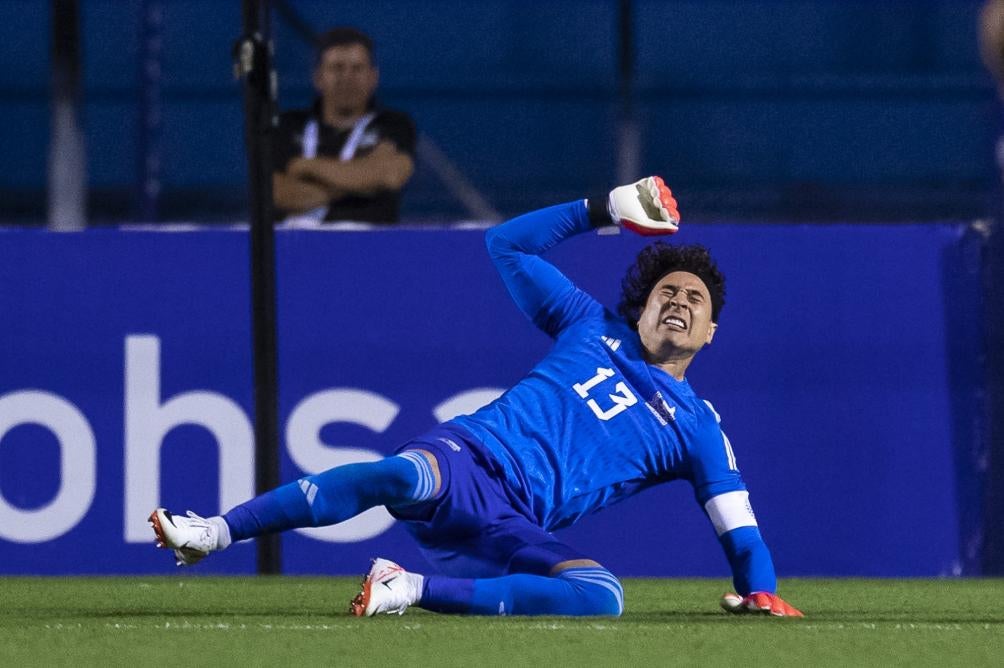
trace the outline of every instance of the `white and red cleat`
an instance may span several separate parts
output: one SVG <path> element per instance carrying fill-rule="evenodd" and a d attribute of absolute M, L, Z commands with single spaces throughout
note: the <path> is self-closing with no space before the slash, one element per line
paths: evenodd
<path fill-rule="evenodd" d="M 213 523 L 188 510 L 187 517 L 173 514 L 162 508 L 157 508 L 148 518 L 155 533 L 157 547 L 173 549 L 177 566 L 193 565 L 218 548 L 218 540 L 219 528 Z"/>
<path fill-rule="evenodd" d="M 742 597 L 732 592 L 727 592 L 721 597 L 720 604 L 723 609 L 733 614 L 756 613 L 780 617 L 804 617 L 803 613 L 775 594 L 768 592 L 755 592 L 746 597 Z"/>
<path fill-rule="evenodd" d="M 372 567 L 362 583 L 362 591 L 350 602 L 350 612 L 356 616 L 372 616 L 376 614 L 403 614 L 407 608 L 420 600 L 423 580 L 422 576 L 408 572 L 396 563 L 382 558 L 373 559 Z"/>

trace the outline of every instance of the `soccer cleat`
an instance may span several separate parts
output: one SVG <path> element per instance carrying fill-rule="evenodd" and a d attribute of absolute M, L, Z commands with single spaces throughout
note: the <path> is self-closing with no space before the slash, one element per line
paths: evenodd
<path fill-rule="evenodd" d="M 372 616 L 376 614 L 403 614 L 408 607 L 416 602 L 420 596 L 413 575 L 394 562 L 381 558 L 373 559 L 371 570 L 362 582 L 362 591 L 350 602 L 350 612 L 356 616 Z"/>
<path fill-rule="evenodd" d="M 195 564 L 206 556 L 217 547 L 219 530 L 216 525 L 190 511 L 187 512 L 187 517 L 175 515 L 162 508 L 157 508 L 150 516 L 148 520 L 152 525 L 155 534 L 158 548 L 173 549 L 177 566 L 186 566 Z"/>
<path fill-rule="evenodd" d="M 722 596 L 720 603 L 721 607 L 728 612 L 735 614 L 752 613 L 764 614 L 779 617 L 804 617 L 802 612 L 775 594 L 767 592 L 755 592 L 746 597 L 742 597 L 737 594 L 729 592 Z"/>

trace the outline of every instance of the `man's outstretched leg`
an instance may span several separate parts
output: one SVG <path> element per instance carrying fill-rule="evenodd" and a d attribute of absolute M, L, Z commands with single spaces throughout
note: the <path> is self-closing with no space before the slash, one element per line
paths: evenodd
<path fill-rule="evenodd" d="M 549 575 L 515 574 L 494 578 L 465 579 L 436 576 L 425 577 L 406 571 L 395 563 L 385 559 L 376 559 L 362 586 L 362 591 L 350 602 L 350 612 L 357 616 L 372 616 L 376 614 L 403 614 L 408 607 L 414 605 L 436 612 L 473 615 L 509 615 L 618 616 L 623 612 L 623 589 L 615 576 L 596 562 L 589 560 L 573 560 L 556 564 Z"/>
<path fill-rule="evenodd" d="M 575 549 L 560 542 L 529 518 L 533 514 L 505 490 L 499 474 L 487 470 L 468 433 L 452 427 L 441 432 L 444 436 L 421 443 L 437 462 L 443 490 L 433 503 L 388 508 L 420 543 L 424 556 L 443 573 L 458 577 L 424 576 L 408 572 L 389 560 L 377 559 L 363 583 L 362 591 L 351 603 L 352 613 L 363 617 L 381 613 L 401 613 L 412 604 L 436 612 L 476 615 L 620 615 L 623 608 L 623 589 L 613 574 Z"/>
<path fill-rule="evenodd" d="M 178 565 L 192 565 L 212 552 L 224 549 L 234 542 L 296 528 L 324 526 L 344 521 L 374 506 L 387 505 L 403 507 L 431 499 L 439 490 L 441 482 L 436 459 L 425 450 L 413 449 L 377 462 L 353 464 L 339 467 L 289 483 L 237 506 L 222 516 L 203 518 L 189 512 L 187 516 L 173 514 L 162 508 L 156 509 L 149 518 L 154 530 L 158 546 L 174 550 Z"/>

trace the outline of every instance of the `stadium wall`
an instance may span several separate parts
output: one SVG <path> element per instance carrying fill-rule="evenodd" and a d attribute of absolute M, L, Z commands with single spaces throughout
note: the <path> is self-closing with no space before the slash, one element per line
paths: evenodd
<path fill-rule="evenodd" d="M 729 280 L 719 334 L 693 365 L 690 382 L 721 413 L 767 539 L 782 575 L 929 576 L 978 573 L 983 523 L 981 458 L 985 428 L 980 275 L 983 239 L 977 228 L 961 224 L 878 226 L 769 226 L 725 225 L 688 227 L 686 241 L 705 243 L 714 251 Z M 17 229 L 0 233 L 0 574 L 165 573 L 173 571 L 169 555 L 155 549 L 145 519 L 155 505 L 212 515 L 250 496 L 253 486 L 247 231 L 193 231 L 95 230 L 69 234 Z M 379 457 L 450 415 L 471 410 L 518 380 L 549 347 L 511 303 L 483 249 L 483 233 L 469 230 L 283 231 L 277 234 L 283 480 L 346 462 Z M 621 575 L 725 575 L 727 564 L 686 483 L 677 482 L 610 508 L 559 534 Z M 285 573 L 356 574 L 377 554 L 392 557 L 419 571 L 425 564 L 405 533 L 380 509 L 336 529 L 290 533 L 283 538 Z M 615 306 L 620 276 L 644 241 L 632 236 L 585 236 L 564 243 L 548 257 L 606 305 Z M 244 543 L 199 565 L 198 573 L 252 573 L 255 549 Z"/>
<path fill-rule="evenodd" d="M 934 220 L 985 215 L 996 179 L 992 147 L 1001 113 L 991 78 L 979 60 L 976 36 L 980 0 L 767 0 L 749 1 L 635 0 L 634 7 L 635 82 L 633 102 L 641 139 L 640 173 L 659 173 L 687 195 L 687 214 L 708 219 Z M 614 184 L 619 106 L 617 0 L 367 0 L 363 1 L 297 0 L 294 5 L 315 29 L 345 22 L 371 32 L 378 43 L 382 103 L 411 112 L 417 123 L 500 212 L 512 214 L 541 204 L 606 190 Z M 162 188 L 161 212 L 168 219 L 230 220 L 244 213 L 246 176 L 239 86 L 232 77 L 231 46 L 241 30 L 240 2 L 163 1 L 157 95 L 161 102 L 156 155 L 145 154 L 141 100 L 142 1 L 136 0 L 81 1 L 83 126 L 87 147 L 91 221 L 119 221 L 136 215 L 136 196 L 147 159 L 155 158 Z M 0 220 L 36 221 L 44 218 L 49 114 L 49 2 L 7 0 L 0 11 L 0 125 L 10 128 L 0 158 Z M 290 109 L 310 103 L 310 46 L 282 20 L 274 21 L 280 107 Z M 459 218 L 469 214 L 421 159 L 402 205 L 409 219 Z"/>

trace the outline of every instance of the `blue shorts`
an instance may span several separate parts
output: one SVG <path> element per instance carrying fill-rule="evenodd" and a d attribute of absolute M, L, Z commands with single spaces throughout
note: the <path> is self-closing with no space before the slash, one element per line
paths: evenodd
<path fill-rule="evenodd" d="M 423 450 L 433 453 L 438 462 L 442 485 L 436 498 L 418 504 L 387 509 L 393 516 L 402 521 L 418 543 L 425 558 L 445 575 L 457 577 L 496 577 L 513 573 L 549 575 L 556 564 L 571 560 L 583 560 L 589 558 L 557 540 L 534 521 L 526 503 L 507 490 L 499 465 L 465 429 L 449 423 L 445 423 L 402 446 L 396 451 Z"/>

